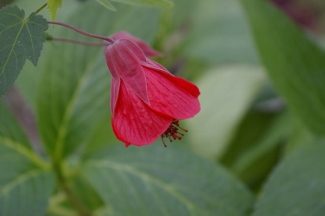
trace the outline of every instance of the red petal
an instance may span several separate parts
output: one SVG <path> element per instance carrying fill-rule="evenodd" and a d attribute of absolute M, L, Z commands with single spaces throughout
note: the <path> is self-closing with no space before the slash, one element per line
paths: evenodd
<path fill-rule="evenodd" d="M 128 87 L 132 89 L 133 92 L 144 101 L 148 103 L 147 89 L 146 84 L 146 80 L 142 66 L 140 65 L 140 61 L 147 61 L 143 53 L 140 48 L 133 43 L 124 39 L 122 39 L 107 47 L 106 47 L 105 51 L 107 64 L 109 69 L 112 74 L 113 78 L 122 79 Z"/>
<path fill-rule="evenodd" d="M 138 146 L 147 145 L 152 143 L 163 134 L 170 125 L 174 119 L 171 118 L 156 112 L 153 110 L 145 103 L 135 95 L 131 89 L 121 81 L 120 86 L 120 90 L 114 114 L 112 121 L 113 130 L 117 138 L 125 143 L 126 146 L 133 144 Z"/>
<path fill-rule="evenodd" d="M 126 32 L 125 32 L 121 31 L 123 32 L 118 32 L 112 35 L 111 37 L 113 40 L 126 39 L 134 43 L 141 48 L 144 53 L 146 57 L 157 57 L 161 56 L 161 53 L 158 52 L 151 48 L 149 45 L 138 38 L 135 37 Z"/>
<path fill-rule="evenodd" d="M 171 117 L 174 119 L 178 119 L 180 120 L 190 118 L 197 114 L 200 110 L 200 104 L 198 100 L 198 97 L 200 93 L 198 88 L 193 84 L 181 78 L 175 76 L 171 74 L 167 71 L 162 71 L 155 68 L 150 68 L 143 66 L 146 75 L 148 87 L 148 95 L 150 103 L 150 107 L 155 110 Z"/>
<path fill-rule="evenodd" d="M 116 79 L 113 77 L 112 76 L 111 85 L 111 89 L 110 106 L 112 114 L 113 116 L 114 114 L 114 112 L 116 105 L 118 97 L 118 94 L 120 86 L 120 79 Z"/>

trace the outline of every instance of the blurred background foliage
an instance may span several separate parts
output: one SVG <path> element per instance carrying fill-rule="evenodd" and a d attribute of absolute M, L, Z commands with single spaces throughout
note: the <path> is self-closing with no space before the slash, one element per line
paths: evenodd
<path fill-rule="evenodd" d="M 57 158 L 62 159 L 71 186 L 84 205 L 96 215 L 288 215 L 324 215 L 325 176 L 324 171 L 325 75 L 325 3 L 321 0 L 275 0 L 271 1 L 249 0 L 174 0 L 174 8 L 147 8 L 133 7 L 113 2 L 116 12 L 110 11 L 93 1 L 63 1 L 63 6 L 58 11 L 56 19 L 92 33 L 108 35 L 121 30 L 127 31 L 149 43 L 156 49 L 164 53 L 163 58 L 155 59 L 176 75 L 187 78 L 199 86 L 201 93 L 200 99 L 202 111 L 191 120 L 182 121 L 181 125 L 189 130 L 183 140 L 171 143 L 164 149 L 160 140 L 150 146 L 138 148 L 132 146 L 127 149 L 115 138 L 110 125 L 109 96 L 110 79 L 101 48 L 55 42 L 45 42 L 37 68 L 27 61 L 14 87 L 2 98 L 0 136 L 11 137 L 28 148 L 32 148 L 46 161 Z M 45 198 L 52 194 L 48 206 L 42 202 L 36 210 L 25 208 L 30 212 L 40 214 L 47 209 L 48 215 L 75 215 L 74 207 L 58 186 L 53 186 L 54 177 L 49 173 L 50 168 L 45 168 L 27 187 L 43 178 L 47 189 L 39 196 Z M 10 153 L 26 166 L 9 168 L 3 165 L 14 159 L 1 157 L 17 147 L 0 146 L 0 168 L 18 173 L 22 170 L 33 170 L 35 165 L 29 165 L 24 157 Z M 94 41 L 58 26 L 50 26 L 47 32 L 53 36 Z M 0 190 L 0 207 L 10 212 L 10 200 L 19 199 L 19 195 Z M 28 14 L 43 4 L 43 0 L 25 1 L 13 1 Z M 2 182 L 10 182 L 16 175 L 2 176 Z M 15 117 L 27 133 L 27 139 L 17 123 L 11 123 Z M 44 9 L 41 14 L 50 20 L 48 12 Z"/>

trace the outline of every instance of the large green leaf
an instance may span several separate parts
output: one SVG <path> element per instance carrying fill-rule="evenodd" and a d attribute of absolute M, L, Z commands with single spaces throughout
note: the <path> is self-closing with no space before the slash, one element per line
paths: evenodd
<path fill-rule="evenodd" d="M 325 122 L 325 53 L 314 44 L 303 30 L 297 26 L 275 6 L 268 1 L 252 0 L 242 0 L 244 7 L 249 18 L 256 42 L 258 48 L 263 62 L 278 92 L 283 96 L 289 107 L 296 115 L 302 121 L 316 134 L 325 134 L 324 126 Z"/>
<path fill-rule="evenodd" d="M 20 143 L 23 147 L 29 149 L 31 148 L 28 140 L 26 135 L 18 123 L 13 115 L 12 115 L 4 104 L 2 100 L 0 100 L 0 120 L 1 118 L 0 125 L 0 139 L 7 140 L 11 140 L 12 142 L 16 142 Z"/>
<path fill-rule="evenodd" d="M 107 112 L 107 115 L 102 118 L 96 125 L 93 131 L 94 132 L 90 134 L 89 139 L 89 143 L 86 147 L 83 152 L 85 154 L 81 157 L 86 158 L 93 153 L 107 147 L 109 145 L 117 144 L 121 145 L 121 142 L 117 140 L 111 126 L 111 114 Z"/>
<path fill-rule="evenodd" d="M 287 138 L 291 126 L 289 122 L 291 119 L 285 114 L 281 115 L 275 120 L 269 126 L 266 131 L 259 133 L 258 129 L 254 130 L 249 130 L 250 128 L 245 132 L 250 136 L 258 138 L 255 143 L 249 143 L 252 145 L 249 146 L 244 142 L 243 144 L 240 139 L 236 139 L 238 148 L 233 150 L 238 151 L 238 156 L 231 166 L 231 169 L 247 184 L 253 189 L 258 190 L 260 189 L 261 185 L 263 185 L 266 178 L 277 163 L 281 155 L 282 155 L 281 148 L 283 146 L 285 138 Z M 260 120 L 264 122 L 259 124 L 259 127 L 263 127 L 267 123 L 264 118 Z M 241 145 L 246 145 L 247 146 L 242 147 L 238 147 Z"/>
<path fill-rule="evenodd" d="M 325 203 L 325 174 L 324 170 L 325 158 L 325 142 L 323 141 L 312 145 L 304 146 L 287 157 L 276 169 L 266 184 L 262 192 L 261 196 L 256 205 L 254 216 L 294 215 L 301 216 L 310 215 L 319 216 L 324 215 Z"/>
<path fill-rule="evenodd" d="M 50 173 L 38 170 L 29 170 L 14 178 L 9 181 L 5 184 L 0 186 L 0 215 L 24 215 L 28 216 L 43 215 L 45 211 L 48 204 L 48 199 L 51 194 L 54 187 L 54 176 Z"/>
<path fill-rule="evenodd" d="M 314 142 L 323 136 L 318 136 L 308 130 L 308 128 L 306 128 L 306 125 L 301 123 L 301 121 L 297 121 L 297 120 L 293 118 L 290 134 L 290 136 L 286 146 L 285 147 L 285 154 L 288 154 L 295 150 L 295 149 L 305 145 L 309 145 L 309 144 Z"/>
<path fill-rule="evenodd" d="M 100 152 L 87 161 L 83 170 L 83 174 L 93 186 L 97 192 L 108 205 L 110 211 L 110 215 L 165 215 L 220 215 L 226 216 L 247 215 L 251 207 L 253 199 L 248 190 L 238 181 L 231 176 L 222 168 L 200 158 L 184 149 L 170 145 L 166 149 L 161 145 L 152 145 L 144 148 L 134 147 L 126 148 L 122 146 L 118 148 Z"/>
<path fill-rule="evenodd" d="M 190 143 L 194 150 L 206 157 L 212 159 L 219 157 L 223 154 L 231 140 L 234 133 L 242 118 L 260 89 L 266 80 L 262 69 L 258 67 L 254 67 L 241 65 L 233 66 L 220 68 L 216 68 L 205 74 L 197 83 L 201 92 L 200 100 L 201 104 L 201 112 L 193 118 L 187 121 L 189 124 L 189 130 L 188 135 Z"/>
<path fill-rule="evenodd" d="M 258 59 L 245 15 L 239 3 L 235 0 L 202 0 L 193 14 L 193 18 L 192 25 L 190 25 L 190 31 L 186 36 L 186 46 L 184 47 L 183 54 L 193 58 L 198 58 L 202 61 L 208 62 L 213 64 L 228 63 L 257 63 Z"/>
<path fill-rule="evenodd" d="M 36 66 L 42 48 L 42 44 L 45 40 L 45 34 L 44 32 L 48 26 L 45 19 L 42 18 L 42 16 L 33 14 L 25 19 L 25 13 L 16 6 L 8 6 L 0 10 L 0 96 L 4 94 L 13 84 L 25 63 L 26 59 L 28 59 Z"/>
<path fill-rule="evenodd" d="M 105 60 L 102 47 L 89 47 L 75 44 L 59 43 L 55 43 L 47 56 L 43 56 L 48 60 L 41 69 L 43 73 L 40 82 L 38 101 L 37 107 L 38 111 L 38 119 L 40 131 L 47 149 L 50 154 L 54 154 L 58 157 L 64 156 L 72 152 L 79 146 L 86 143 L 89 135 L 98 122 L 100 120 L 110 112 L 109 105 L 110 83 L 110 77 Z M 154 34 L 158 17 L 157 10 L 153 9 L 147 9 L 135 8 L 128 6 L 118 7 L 119 13 L 110 13 L 104 8 L 94 2 L 91 1 L 83 4 L 79 10 L 72 14 L 70 18 L 66 22 L 92 33 L 107 35 L 111 34 L 116 31 L 125 30 L 135 35 L 148 41 L 152 39 Z M 72 38 L 82 40 L 88 40 L 84 36 L 80 35 L 73 31 L 57 26 L 55 27 L 63 30 L 55 33 L 54 37 L 61 37 Z M 109 124 L 106 130 L 110 130 Z"/>
<path fill-rule="evenodd" d="M 76 194 L 76 195 L 86 208 L 90 210 L 91 211 L 93 211 L 102 207 L 103 203 L 103 202 L 99 197 L 87 180 L 82 176 L 78 175 L 79 176 L 74 177 L 72 184 L 71 182 L 72 189 Z"/>
<path fill-rule="evenodd" d="M 35 164 L 40 167 L 44 167 L 46 166 L 42 160 L 37 156 L 31 147 L 27 137 L 15 118 L 12 114 L 6 107 L 0 99 L 0 117 L 1 121 L 0 128 L 0 140 L 1 144 L 7 148 L 12 149 L 16 152 L 25 157 Z M 2 157 L 6 157 L 9 155 L 3 154 Z M 5 162 L 2 166 L 6 166 Z"/>
<path fill-rule="evenodd" d="M 32 216 L 37 215 L 42 215 L 46 208 L 48 199 L 54 187 L 54 177 L 46 171 L 48 167 L 31 149 L 26 138 L 21 129 L 13 117 L 5 107 L 0 103 L 0 116 L 1 120 L 0 129 L 0 168 L 1 172 L 0 179 L 0 215 L 28 215 Z"/>

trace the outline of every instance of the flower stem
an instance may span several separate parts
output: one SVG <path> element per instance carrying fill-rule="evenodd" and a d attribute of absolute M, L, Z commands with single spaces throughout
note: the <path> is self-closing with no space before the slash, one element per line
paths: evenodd
<path fill-rule="evenodd" d="M 47 38 L 46 39 L 46 40 L 51 41 L 55 41 L 68 42 L 72 43 L 85 45 L 90 46 L 103 46 L 107 45 L 107 43 L 97 42 L 90 42 L 78 40 L 65 38 L 57 38 L 49 37 Z"/>
<path fill-rule="evenodd" d="M 72 189 L 68 181 L 66 176 L 64 174 L 62 167 L 62 163 L 54 159 L 53 162 L 53 169 L 56 174 L 58 183 L 59 183 L 60 187 L 63 191 L 66 194 L 67 198 L 71 204 L 76 210 L 80 216 L 91 216 L 91 214 L 88 209 L 84 206 L 75 194 L 74 194 Z"/>
<path fill-rule="evenodd" d="M 79 29 L 71 25 L 65 23 L 53 21 L 48 21 L 48 24 L 60 25 L 73 30 L 77 32 L 86 36 L 95 38 L 104 40 L 108 42 L 109 42 L 109 44 L 115 43 L 114 42 L 114 40 L 108 37 L 103 36 L 89 33 Z"/>
<path fill-rule="evenodd" d="M 47 6 L 47 3 L 46 3 L 44 4 L 40 7 L 40 8 L 35 11 L 35 14 L 39 13 L 39 12 Z"/>

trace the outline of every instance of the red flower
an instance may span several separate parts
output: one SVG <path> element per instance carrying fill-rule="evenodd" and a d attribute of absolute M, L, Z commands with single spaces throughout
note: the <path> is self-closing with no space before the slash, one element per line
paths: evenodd
<path fill-rule="evenodd" d="M 141 48 L 144 53 L 146 57 L 157 57 L 162 56 L 162 54 L 153 49 L 147 44 L 141 40 L 133 36 L 126 32 L 122 31 L 120 32 L 118 32 L 110 36 L 111 39 L 116 40 L 122 39 L 126 39 L 134 43 Z"/>
<path fill-rule="evenodd" d="M 142 49 L 129 39 L 119 39 L 112 44 L 107 46 L 105 50 L 106 60 L 109 69 L 112 75 L 111 95 L 111 99 L 110 103 L 112 115 L 112 126 L 116 137 L 128 146 L 131 144 L 139 146 L 150 144 L 161 136 L 172 137 L 175 139 L 176 134 L 180 134 L 175 127 L 179 127 L 177 120 L 191 118 L 199 112 L 200 108 L 198 97 L 200 93 L 198 88 L 193 84 L 168 72 L 164 67 L 146 57 Z"/>

